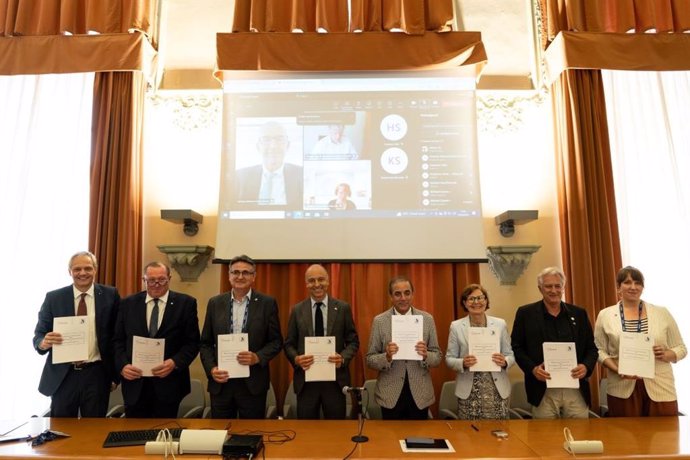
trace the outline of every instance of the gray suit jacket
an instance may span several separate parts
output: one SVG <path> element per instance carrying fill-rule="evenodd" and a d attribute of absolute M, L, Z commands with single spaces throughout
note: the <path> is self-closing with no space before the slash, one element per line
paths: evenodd
<path fill-rule="evenodd" d="M 430 314 L 411 306 L 413 315 L 421 315 L 423 319 L 423 338 L 426 343 L 428 352 L 426 360 L 393 360 L 390 364 L 386 358 L 385 349 L 387 344 L 391 342 L 392 330 L 391 318 L 395 309 L 391 308 L 375 317 L 373 321 L 367 356 L 367 366 L 379 371 L 375 392 L 376 401 L 382 407 L 390 409 L 395 406 L 402 391 L 405 374 L 407 374 L 411 391 L 416 404 L 419 409 L 428 407 L 435 402 L 435 396 L 429 368 L 439 366 L 442 356 L 438 341 L 434 320 Z"/>
<path fill-rule="evenodd" d="M 335 351 L 343 357 L 344 361 L 341 367 L 336 369 L 336 381 L 341 388 L 350 385 L 349 363 L 359 348 L 359 340 L 354 324 L 350 305 L 337 299 L 328 297 L 328 305 L 327 322 L 325 336 L 335 336 Z M 294 369 L 294 389 L 296 394 L 300 394 L 305 382 L 305 374 L 301 367 L 295 364 L 295 357 L 305 354 L 305 337 L 314 336 L 311 306 L 311 299 L 307 299 L 295 305 L 291 312 L 286 339 L 284 345 L 284 350 L 287 357 Z"/>
<path fill-rule="evenodd" d="M 244 379 L 250 392 L 255 395 L 268 392 L 270 384 L 269 361 L 280 352 L 282 345 L 282 336 L 280 328 L 277 303 L 274 298 L 252 290 L 248 307 L 246 329 L 242 331 L 248 333 L 248 350 L 257 354 L 260 362 L 250 367 L 250 374 L 249 378 Z M 221 389 L 221 384 L 213 380 L 211 373 L 212 368 L 217 366 L 217 335 L 231 333 L 230 328 L 229 316 L 231 297 L 231 292 L 226 292 L 210 299 L 207 308 L 206 315 L 201 335 L 201 345 L 200 354 L 203 366 L 208 378 L 208 391 L 212 394 L 218 394 Z"/>

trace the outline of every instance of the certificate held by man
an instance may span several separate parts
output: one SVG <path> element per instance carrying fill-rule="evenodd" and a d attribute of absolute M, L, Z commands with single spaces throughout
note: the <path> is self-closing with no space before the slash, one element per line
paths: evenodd
<path fill-rule="evenodd" d="M 418 342 L 423 341 L 423 315 L 393 315 L 391 318 L 392 324 L 391 339 L 398 347 L 398 352 L 392 356 L 392 360 L 421 360 L 424 358 L 416 351 L 415 347 Z"/>
<path fill-rule="evenodd" d="M 330 356 L 335 354 L 335 337 L 331 336 L 313 337 L 305 337 L 305 355 L 311 355 L 314 359 L 313 363 L 305 372 L 305 382 L 326 381 L 335 381 L 336 372 L 335 363 L 327 361 Z"/>
<path fill-rule="evenodd" d="M 63 339 L 62 343 L 53 345 L 52 363 L 55 364 L 69 362 L 75 362 L 87 360 L 89 352 L 88 333 L 88 316 L 68 316 L 66 317 L 55 317 L 53 321 L 53 331 L 61 334 Z"/>
<path fill-rule="evenodd" d="M 218 334 L 218 369 L 227 371 L 230 379 L 237 378 L 246 378 L 250 376 L 250 369 L 248 365 L 240 364 L 237 358 L 238 354 L 243 351 L 248 351 L 248 333 L 237 333 L 233 334 Z"/>
<path fill-rule="evenodd" d="M 579 388 L 579 380 L 572 376 L 572 370 L 578 366 L 576 351 L 576 347 L 574 342 L 543 342 L 544 368 L 549 374 L 551 378 L 546 381 L 547 388 Z"/>
<path fill-rule="evenodd" d="M 161 338 L 152 338 L 137 336 L 133 336 L 132 366 L 142 370 L 142 377 L 153 377 L 152 369 L 157 366 L 161 365 L 164 361 L 165 339 Z"/>

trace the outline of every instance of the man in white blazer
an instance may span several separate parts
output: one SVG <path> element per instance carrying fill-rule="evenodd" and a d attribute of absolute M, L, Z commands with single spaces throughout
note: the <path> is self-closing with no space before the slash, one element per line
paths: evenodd
<path fill-rule="evenodd" d="M 435 401 L 434 390 L 429 368 L 439 366 L 442 356 L 439 346 L 433 316 L 412 306 L 414 289 L 412 283 L 408 278 L 400 276 L 392 279 L 389 283 L 389 293 L 393 307 L 375 317 L 372 326 L 367 355 L 367 365 L 379 372 L 375 390 L 376 401 L 381 407 L 383 420 L 398 420 L 405 419 L 422 420 L 428 418 L 428 409 Z M 393 315 L 419 315 L 423 321 L 423 339 L 415 344 L 415 351 L 423 358 L 420 360 L 395 360 L 394 356 L 399 350 L 398 345 L 392 341 L 392 319 Z"/>

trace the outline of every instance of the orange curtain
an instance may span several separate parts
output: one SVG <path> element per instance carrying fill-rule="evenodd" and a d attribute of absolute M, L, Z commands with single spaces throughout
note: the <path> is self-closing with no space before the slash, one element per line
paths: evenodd
<path fill-rule="evenodd" d="M 158 12 L 158 0 L 0 0 L 0 35 L 36 35 L 85 34 L 90 32 L 105 33 L 126 33 L 133 29 L 140 30 L 152 38 L 156 37 L 158 24 L 156 19 Z"/>
<path fill-rule="evenodd" d="M 330 32 L 375 31 L 398 29 L 409 34 L 422 34 L 426 31 L 446 31 L 451 29 L 454 16 L 452 0 L 351 0 L 351 12 L 348 13 L 348 0 L 236 0 L 232 32 L 290 32 L 297 29 L 307 32 L 314 32 L 320 29 Z"/>
<path fill-rule="evenodd" d="M 611 32 L 622 33 L 633 32 L 642 33 L 653 31 L 658 33 L 677 32 L 685 32 L 690 30 L 690 3 L 686 0 L 539 0 L 545 23 L 545 29 L 549 43 L 553 40 L 560 31 L 597 32 Z"/>
<path fill-rule="evenodd" d="M 145 81 L 140 72 L 96 73 L 94 85 L 94 100 L 93 104 L 89 248 L 94 252 L 99 261 L 97 280 L 102 283 L 117 286 L 121 295 L 125 296 L 140 290 L 140 277 L 142 265 L 142 230 L 143 226 L 142 197 L 142 134 Z"/>
<path fill-rule="evenodd" d="M 604 95 L 600 70 L 567 70 L 552 87 L 556 133 L 556 144 L 559 193 L 559 213 L 563 266 L 568 282 L 566 286 L 566 298 L 576 304 L 586 308 L 593 326 L 599 310 L 616 302 L 615 275 L 621 264 L 621 256 Z M 598 370 L 591 380 L 592 400 L 596 408 L 599 400 Z"/>
<path fill-rule="evenodd" d="M 479 282 L 479 265 L 475 263 L 332 263 L 324 265 L 330 274 L 331 282 L 330 295 L 347 301 L 351 304 L 360 342 L 359 354 L 350 365 L 353 385 L 359 386 L 367 379 L 376 379 L 376 372 L 366 367 L 365 361 L 371 325 L 374 317 L 392 305 L 386 293 L 388 281 L 395 275 L 406 275 L 412 280 L 415 290 L 414 305 L 434 315 L 440 347 L 445 352 L 448 341 L 449 325 L 455 319 L 465 315 L 459 304 L 459 294 L 468 283 Z M 286 334 L 291 307 L 306 297 L 304 274 L 309 264 L 299 263 L 288 264 L 270 263 L 258 263 L 255 290 L 274 296 L 278 302 L 282 333 Z M 278 399 L 278 407 L 282 408 L 282 399 L 292 378 L 292 371 L 287 360 L 282 358 L 271 361 L 272 382 Z M 431 372 L 436 394 L 440 394 L 442 382 L 455 379 L 455 374 L 443 364 Z M 228 267 L 224 264 L 221 277 L 221 291 L 231 290 L 228 280 Z M 432 410 L 437 412 L 437 403 Z"/>

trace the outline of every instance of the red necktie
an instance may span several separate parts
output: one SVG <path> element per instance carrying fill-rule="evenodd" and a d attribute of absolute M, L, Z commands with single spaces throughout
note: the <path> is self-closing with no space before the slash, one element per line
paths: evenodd
<path fill-rule="evenodd" d="M 77 309 L 77 316 L 86 316 L 87 314 L 86 302 L 85 301 L 86 293 L 81 293 L 79 303 Z"/>

